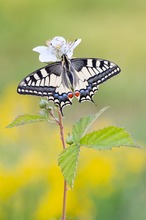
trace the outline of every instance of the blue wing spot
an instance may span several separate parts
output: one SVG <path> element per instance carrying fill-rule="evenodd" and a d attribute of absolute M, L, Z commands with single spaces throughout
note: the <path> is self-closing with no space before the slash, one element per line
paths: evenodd
<path fill-rule="evenodd" d="M 69 97 L 66 95 L 68 94 L 63 93 L 65 94 L 62 94 L 63 98 Z"/>
<path fill-rule="evenodd" d="M 54 98 L 59 98 L 59 96 L 56 92 L 54 95 Z"/>
<path fill-rule="evenodd" d="M 90 84 L 87 88 L 89 89 L 87 90 L 91 90 L 92 88 L 92 86 Z"/>

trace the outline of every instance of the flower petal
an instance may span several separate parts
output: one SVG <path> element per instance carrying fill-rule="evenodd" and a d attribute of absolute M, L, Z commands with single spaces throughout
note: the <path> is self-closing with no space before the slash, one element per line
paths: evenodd
<path fill-rule="evenodd" d="M 33 51 L 37 52 L 41 55 L 39 55 L 39 60 L 42 62 L 56 62 L 58 60 L 55 53 L 54 52 L 54 48 L 50 48 L 46 46 L 39 46 L 34 48 L 33 47 Z"/>
<path fill-rule="evenodd" d="M 33 51 L 40 53 L 45 52 L 47 52 L 48 48 L 47 46 L 38 46 L 34 48 L 33 47 Z"/>
<path fill-rule="evenodd" d="M 81 39 L 76 39 L 72 44 L 71 48 L 74 50 L 78 45 L 79 43 L 80 45 Z"/>
<path fill-rule="evenodd" d="M 42 62 L 54 62 L 58 61 L 58 60 L 56 56 L 57 55 L 51 54 L 44 52 L 45 53 L 41 53 L 39 56 L 39 60 Z"/>
<path fill-rule="evenodd" d="M 66 40 L 62 37 L 59 36 L 55 37 L 51 40 L 50 45 L 52 44 L 54 47 L 62 46 L 60 45 L 66 44 Z"/>

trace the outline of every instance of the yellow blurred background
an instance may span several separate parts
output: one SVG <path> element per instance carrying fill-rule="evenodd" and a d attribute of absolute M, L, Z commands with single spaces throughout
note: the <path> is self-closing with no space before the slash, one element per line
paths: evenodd
<path fill-rule="evenodd" d="M 111 106 L 101 117 L 94 128 L 101 128 L 112 124 L 123 127 L 132 135 L 139 145 L 145 146 L 146 138 L 145 132 L 146 124 L 146 90 L 145 86 L 146 78 L 146 0 L 136 0 L 69 0 L 54 1 L 50 0 L 35 1 L 23 0 L 0 0 L 0 67 L 1 71 L 0 82 L 0 220 L 50 220 L 61 219 L 63 179 L 57 163 L 58 154 L 62 151 L 58 127 L 52 124 L 40 123 L 22 126 L 11 129 L 4 128 L 18 115 L 27 113 L 34 114 L 39 111 L 39 97 L 21 96 L 16 93 L 17 84 L 31 72 L 44 65 L 38 61 L 38 54 L 32 52 L 32 48 L 41 45 L 45 45 L 45 41 L 56 36 L 61 36 L 73 41 L 77 38 L 82 38 L 82 43 L 74 50 L 74 57 L 96 57 L 108 59 L 118 64 L 122 70 L 121 74 L 102 85 L 94 98 L 97 106 L 87 102 L 80 104 L 75 100 L 72 106 L 67 106 L 64 110 L 64 117 L 65 135 L 71 130 L 72 124 L 82 116 L 99 111 L 102 107 Z M 123 148 L 99 152 L 88 149 L 82 148 L 79 163 L 74 189 L 68 191 L 67 204 L 67 219 L 74 220 L 142 220 L 146 219 L 146 149 Z"/>

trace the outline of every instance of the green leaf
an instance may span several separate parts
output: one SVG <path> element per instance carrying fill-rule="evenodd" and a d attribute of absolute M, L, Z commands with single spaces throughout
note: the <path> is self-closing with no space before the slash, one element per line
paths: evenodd
<path fill-rule="evenodd" d="M 99 130 L 98 130 L 84 136 L 80 141 L 80 145 L 83 146 L 90 148 L 96 149 L 99 150 L 111 149 L 112 147 L 129 146 L 135 146 L 133 141 L 129 134 L 126 132 L 124 128 L 121 128 L 113 126 L 110 126 L 103 129 Z"/>
<path fill-rule="evenodd" d="M 68 185 L 72 188 L 74 183 L 74 178 L 75 180 L 77 166 L 79 154 L 80 149 L 77 145 L 73 144 L 74 145 L 71 145 L 64 150 L 62 152 L 59 156 L 58 161 L 58 163 L 61 168 L 61 170 L 65 179 L 66 180 Z"/>
<path fill-rule="evenodd" d="M 94 115 L 90 115 L 83 117 L 78 121 L 77 121 L 73 127 L 72 131 L 72 135 L 73 141 L 77 144 L 78 144 L 80 140 L 87 132 L 90 128 L 91 126 L 95 121 L 108 107 L 106 107 L 102 109 Z"/>
<path fill-rule="evenodd" d="M 35 115 L 23 114 L 25 115 L 20 115 L 16 117 L 18 118 L 14 119 L 14 121 L 7 126 L 7 128 L 11 128 L 17 126 L 27 124 L 29 123 L 41 121 L 48 120 L 48 118 L 44 115 Z"/>

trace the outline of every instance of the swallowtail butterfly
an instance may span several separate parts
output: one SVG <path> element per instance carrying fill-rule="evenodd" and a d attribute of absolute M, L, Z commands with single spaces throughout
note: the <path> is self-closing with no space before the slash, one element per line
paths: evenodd
<path fill-rule="evenodd" d="M 63 54 L 60 61 L 50 64 L 33 72 L 26 77 L 25 77 L 23 81 L 19 84 L 17 89 L 18 93 L 23 94 L 41 96 L 46 96 L 49 100 L 53 101 L 55 105 L 59 106 L 61 113 L 64 106 L 72 104 L 72 98 L 74 97 L 78 98 L 79 102 L 82 102 L 86 100 L 94 102 L 92 98 L 95 93 L 98 89 L 99 85 L 112 77 L 116 75 L 121 71 L 119 67 L 115 64 L 107 60 L 102 59 L 90 58 L 78 58 L 68 59 L 67 55 Z"/>

